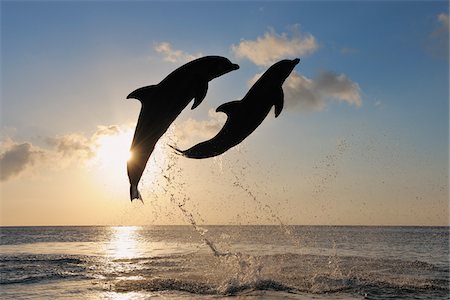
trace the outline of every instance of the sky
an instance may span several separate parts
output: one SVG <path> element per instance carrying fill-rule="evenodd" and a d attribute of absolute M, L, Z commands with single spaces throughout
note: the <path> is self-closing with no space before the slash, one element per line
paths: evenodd
<path fill-rule="evenodd" d="M 192 1 L 139 1 L 135 2 L 107 1 L 1 1 L 0 226 L 43 225 L 110 225 L 197 224 L 402 225 L 449 226 L 448 148 L 449 144 L 449 5 L 447 1 L 247 1 L 216 2 Z M 156 84 L 187 61 L 206 55 L 221 55 L 240 65 L 240 69 L 210 81 L 206 98 L 196 110 L 185 109 L 158 143 L 141 180 L 140 189 L 145 203 L 130 202 L 126 162 L 140 107 L 139 101 L 125 98 L 129 93 L 139 87 Z M 184 149 L 215 136 L 227 118 L 214 110 L 223 103 L 243 98 L 254 81 L 276 61 L 297 58 L 301 60 L 283 86 L 286 106 L 278 118 L 271 112 L 257 130 L 238 146 L 215 159 L 193 160 L 175 155 L 168 144 Z"/>

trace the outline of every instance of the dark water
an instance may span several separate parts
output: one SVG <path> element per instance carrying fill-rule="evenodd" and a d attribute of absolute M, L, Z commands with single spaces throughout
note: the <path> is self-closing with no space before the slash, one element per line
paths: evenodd
<path fill-rule="evenodd" d="M 0 238 L 0 299 L 147 299 L 158 295 L 170 299 L 187 299 L 194 298 L 219 299 L 232 296 L 244 299 L 449 299 L 449 227 L 340 227 L 318 226 L 209 226 L 194 229 L 189 226 L 151 226 L 147 227 L 2 227 Z"/>

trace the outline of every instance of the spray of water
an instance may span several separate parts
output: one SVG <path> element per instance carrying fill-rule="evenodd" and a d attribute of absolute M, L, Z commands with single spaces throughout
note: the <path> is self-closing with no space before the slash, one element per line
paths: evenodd
<path fill-rule="evenodd" d="M 261 280 L 261 272 L 263 265 L 259 263 L 256 257 L 238 252 L 234 253 L 220 251 L 216 245 L 206 236 L 207 230 L 198 225 L 198 219 L 202 217 L 189 210 L 187 204 L 193 201 L 187 194 L 182 174 L 182 170 L 179 166 L 179 162 L 180 156 L 170 151 L 167 165 L 164 170 L 161 170 L 163 181 L 162 188 L 165 194 L 169 196 L 170 202 L 177 207 L 185 219 L 208 247 L 214 256 L 218 258 L 222 265 L 230 266 L 235 270 L 230 273 L 231 278 L 223 283 L 221 288 L 225 294 L 233 291 L 226 290 L 231 287 L 242 286 L 243 283 L 250 284 Z M 241 190 L 255 203 L 257 208 L 266 215 L 271 222 L 279 225 L 280 231 L 296 246 L 300 249 L 301 241 L 294 233 L 292 226 L 285 224 L 279 214 L 268 204 L 259 199 L 252 189 L 256 189 L 260 193 L 268 194 L 266 189 L 260 186 L 255 182 L 251 184 L 245 182 L 250 177 L 245 175 L 246 170 L 253 170 L 252 166 L 246 159 L 244 162 L 240 161 L 235 165 L 225 169 L 231 170 L 233 180 L 232 185 Z M 346 143 L 338 143 L 335 154 L 327 156 L 324 162 L 329 171 L 322 179 L 321 183 L 314 192 L 316 195 L 322 192 L 325 185 L 338 175 L 334 170 L 337 162 L 346 150 Z M 228 162 L 221 156 L 213 161 L 218 168 L 220 173 L 224 172 L 224 167 Z M 330 267 L 333 267 L 335 274 L 339 268 L 336 261 L 330 258 Z M 168 134 L 169 144 L 175 144 L 174 135 Z"/>
<path fill-rule="evenodd" d="M 338 166 L 340 161 L 342 160 L 343 156 L 348 149 L 349 145 L 345 139 L 339 139 L 332 154 L 326 155 L 324 159 L 316 163 L 314 167 L 316 173 L 313 179 L 314 189 L 312 195 L 315 200 L 321 200 L 321 198 L 338 176 L 339 172 Z"/>
<path fill-rule="evenodd" d="M 277 212 L 268 204 L 261 201 L 253 191 L 256 190 L 268 196 L 269 194 L 266 189 L 254 182 L 250 184 L 245 182 L 252 176 L 246 176 L 245 171 L 254 169 L 251 163 L 247 160 L 242 160 L 238 159 L 235 164 L 226 169 L 230 169 L 233 177 L 233 186 L 241 190 L 255 203 L 257 208 L 265 215 L 267 219 L 273 223 L 278 225 L 282 233 L 293 242 L 293 244 L 299 247 L 301 243 L 299 239 L 293 234 L 293 228 L 285 223 Z M 224 162 L 222 158 L 218 162 L 218 166 L 221 172 L 222 171 Z M 241 146 L 238 152 L 242 154 L 244 151 Z"/>
<path fill-rule="evenodd" d="M 254 169 L 248 160 L 239 161 L 236 165 L 226 169 L 230 169 L 234 177 L 233 186 L 238 188 L 247 194 L 248 197 L 255 203 L 257 208 L 273 223 L 278 224 L 281 232 L 299 249 L 302 244 L 300 238 L 296 235 L 293 227 L 286 224 L 277 212 L 268 204 L 260 200 L 253 190 L 268 196 L 266 188 L 259 185 L 256 182 L 246 183 L 251 176 L 246 176 L 245 171 Z M 343 139 L 337 142 L 336 147 L 332 153 L 326 156 L 324 160 L 317 163 L 315 168 L 321 171 L 314 186 L 313 195 L 314 199 L 319 199 L 324 192 L 329 188 L 338 175 L 338 166 L 340 161 L 348 148 L 348 143 Z M 259 275 L 262 266 L 251 264 L 244 263 L 252 261 L 252 257 L 248 257 L 244 258 L 241 254 L 236 257 L 240 267 L 236 273 L 235 279 L 239 282 L 248 282 L 248 278 L 243 275 L 249 276 L 254 279 L 260 279 Z M 329 257 L 328 264 L 330 271 L 330 276 L 337 277 L 342 276 L 340 265 L 340 261 L 336 253 Z M 317 265 L 318 262 L 313 260 L 308 262 L 311 265 Z M 312 286 L 317 280 L 317 278 L 311 278 Z M 336 249 L 336 245 L 333 240 L 333 249 Z M 220 167 L 222 169 L 223 160 Z M 240 165 L 240 169 L 235 167 Z M 248 266 L 253 266 L 249 270 Z"/>
<path fill-rule="evenodd" d="M 200 237 L 209 248 L 215 257 L 226 255 L 226 254 L 219 251 L 216 245 L 211 240 L 207 238 L 206 234 L 208 230 L 199 226 L 193 212 L 189 211 L 186 204 L 192 200 L 185 191 L 185 182 L 181 180 L 182 176 L 181 177 L 182 170 L 179 166 L 178 161 L 180 156 L 170 151 L 168 163 L 163 176 L 165 183 L 163 189 L 165 194 L 169 195 L 170 202 L 177 206 L 180 211 L 187 222 L 191 225 L 193 229 Z M 169 144 L 175 144 L 173 133 L 169 132 L 168 136 Z M 201 219 L 201 215 L 197 217 Z"/>

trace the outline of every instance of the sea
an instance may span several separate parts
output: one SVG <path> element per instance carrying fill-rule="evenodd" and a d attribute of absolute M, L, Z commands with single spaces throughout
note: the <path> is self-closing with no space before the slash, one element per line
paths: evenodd
<path fill-rule="evenodd" d="M 286 226 L 142 226 L 26 227 L 0 227 L 0 299 L 142 299 L 160 298 L 165 299 L 272 299 L 449 299 L 449 227 Z"/>

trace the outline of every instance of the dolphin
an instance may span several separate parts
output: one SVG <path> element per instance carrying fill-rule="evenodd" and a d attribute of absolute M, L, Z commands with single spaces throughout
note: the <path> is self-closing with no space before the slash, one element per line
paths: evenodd
<path fill-rule="evenodd" d="M 292 60 L 281 60 L 270 67 L 258 80 L 250 89 L 243 99 L 230 102 L 220 105 L 215 112 L 224 112 L 227 116 L 227 120 L 222 129 L 211 139 L 200 143 L 184 151 L 171 146 L 174 149 L 180 154 L 189 158 L 200 159 L 212 157 L 219 155 L 242 142 L 247 137 L 259 126 L 266 117 L 270 111 L 272 106 L 275 106 L 275 117 L 278 117 L 283 108 L 284 100 L 284 94 L 281 86 L 300 60 L 297 58 Z"/>
<path fill-rule="evenodd" d="M 132 202 L 135 199 L 143 200 L 137 187 L 148 160 L 154 149 L 155 145 L 159 139 L 167 130 L 172 123 L 193 98 L 194 100 L 191 110 L 195 108 L 202 102 L 206 95 L 208 87 L 208 82 L 231 71 L 239 69 L 239 66 L 230 62 L 227 58 L 219 56 L 206 56 L 187 63 L 171 73 L 158 84 L 144 87 L 135 90 L 128 95 L 127 99 L 136 99 L 140 101 L 142 105 L 136 127 L 130 150 L 131 156 L 127 163 L 127 169 L 130 185 L 130 198 Z"/>

